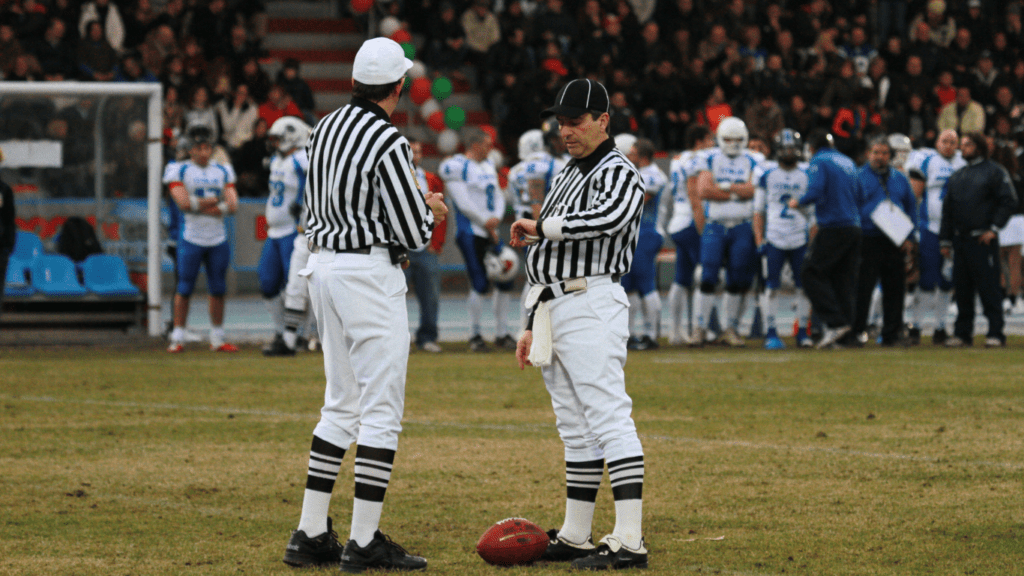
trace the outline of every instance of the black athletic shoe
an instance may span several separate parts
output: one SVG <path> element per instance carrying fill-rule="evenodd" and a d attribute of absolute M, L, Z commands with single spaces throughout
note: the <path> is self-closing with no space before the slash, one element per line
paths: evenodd
<path fill-rule="evenodd" d="M 592 537 L 588 537 L 586 541 L 581 545 L 577 545 L 570 543 L 559 536 L 557 529 L 552 529 L 547 532 L 549 539 L 549 544 L 539 560 L 551 562 L 566 562 L 585 557 L 595 552 L 596 549 L 593 544 Z"/>
<path fill-rule="evenodd" d="M 634 336 L 629 336 L 627 340 L 627 350 L 638 350 L 640 345 L 640 339 Z"/>
<path fill-rule="evenodd" d="M 921 340 L 921 329 L 912 327 L 907 330 L 907 338 L 911 345 L 919 345 Z"/>
<path fill-rule="evenodd" d="M 315 538 L 308 538 L 304 531 L 293 531 L 287 546 L 283 562 L 294 567 L 334 566 L 340 563 L 343 549 L 332 527 L 332 520 L 328 517 L 327 524 L 327 531 Z"/>
<path fill-rule="evenodd" d="M 489 348 L 487 344 L 484 340 L 481 335 L 474 335 L 469 341 L 469 348 L 471 352 L 488 352 Z"/>
<path fill-rule="evenodd" d="M 933 332 L 932 341 L 933 345 L 941 346 L 944 345 L 948 338 L 948 335 L 945 329 L 937 329 Z"/>
<path fill-rule="evenodd" d="M 427 562 L 424 558 L 409 554 L 405 549 L 378 530 L 370 544 L 365 547 L 361 547 L 353 540 L 348 541 L 341 556 L 341 571 L 349 573 L 362 573 L 369 569 L 377 569 L 403 571 L 424 570 L 427 566 Z"/>
<path fill-rule="evenodd" d="M 645 335 L 640 338 L 636 347 L 634 350 L 642 351 L 649 350 L 655 350 L 659 348 L 659 343 L 648 335 Z"/>
<path fill-rule="evenodd" d="M 494 343 L 496 347 L 502 349 L 515 351 L 517 348 L 517 341 L 510 335 L 506 334 L 506 335 L 496 338 L 495 343 Z"/>
<path fill-rule="evenodd" d="M 569 567 L 575 570 L 615 570 L 637 568 L 644 569 L 648 567 L 648 555 L 643 539 L 638 550 L 628 550 L 613 538 L 605 538 L 593 553 L 588 556 L 574 560 Z M 609 543 L 615 546 L 617 550 L 613 551 Z M 603 541 L 608 540 L 609 544 Z"/>
<path fill-rule="evenodd" d="M 270 344 L 269 346 L 263 349 L 263 355 L 269 357 L 286 357 L 295 356 L 296 350 L 288 347 L 284 341 L 283 337 L 279 333 Z"/>

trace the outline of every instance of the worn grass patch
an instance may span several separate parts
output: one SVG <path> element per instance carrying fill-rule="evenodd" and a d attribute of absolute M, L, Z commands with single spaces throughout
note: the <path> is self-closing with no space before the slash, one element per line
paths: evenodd
<path fill-rule="evenodd" d="M 669 349 L 631 355 L 626 375 L 646 453 L 645 531 L 651 554 L 650 574 L 805 574 L 809 575 L 1024 574 L 1024 358 L 1018 338 L 1005 350 L 877 349 L 823 353 Z M 300 511 L 310 436 L 323 396 L 322 356 L 308 354 L 292 359 L 266 359 L 254 348 L 233 356 L 196 352 L 174 357 L 157 348 L 84 348 L 6 348 L 0 361 L 0 575 L 292 574 L 279 559 Z M 475 540 L 493 522 L 512 515 L 526 516 L 546 528 L 559 526 L 565 506 L 562 449 L 539 371 L 519 372 L 510 354 L 471 355 L 452 348 L 442 355 L 411 355 L 404 428 L 381 528 L 430 561 L 430 574 L 552 574 L 565 572 L 564 564 L 496 570 L 474 555 Z M 342 540 L 347 538 L 353 469 L 343 466 L 332 508 Z M 614 527 L 612 496 L 606 484 L 599 496 L 595 538 Z"/>

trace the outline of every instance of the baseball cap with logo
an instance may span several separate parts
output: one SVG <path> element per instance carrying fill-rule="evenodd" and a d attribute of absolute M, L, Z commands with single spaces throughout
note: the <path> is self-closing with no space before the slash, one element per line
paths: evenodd
<path fill-rule="evenodd" d="M 388 38 L 380 37 L 365 41 L 356 54 L 353 65 L 353 79 L 363 84 L 370 85 L 383 85 L 398 81 L 404 76 L 407 70 L 413 66 L 413 62 L 405 57 L 404 49 L 396 42 Z"/>
<path fill-rule="evenodd" d="M 609 109 L 609 98 L 606 88 L 599 82 L 588 79 L 576 79 L 565 85 L 555 98 L 555 105 L 543 111 L 541 115 L 542 118 L 554 115 L 559 115 L 572 118 L 576 118 L 588 112 L 608 113 Z"/>

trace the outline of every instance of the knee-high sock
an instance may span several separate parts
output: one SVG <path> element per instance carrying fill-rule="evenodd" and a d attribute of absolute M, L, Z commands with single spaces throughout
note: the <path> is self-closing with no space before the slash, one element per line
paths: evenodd
<path fill-rule="evenodd" d="M 283 298 L 278 294 L 271 298 L 264 298 L 264 302 L 267 310 L 271 317 L 272 324 L 275 334 L 282 334 L 285 327 Z"/>
<path fill-rule="evenodd" d="M 924 311 L 924 300 L 929 297 L 929 293 L 924 292 L 920 288 L 912 295 L 908 293 L 909 304 L 907 307 L 912 325 L 913 327 L 920 328 Z"/>
<path fill-rule="evenodd" d="M 642 316 L 642 301 L 640 295 L 634 291 L 628 294 L 629 309 L 628 314 L 629 323 L 628 328 L 630 336 L 635 336 L 640 333 L 637 329 L 637 318 Z"/>
<path fill-rule="evenodd" d="M 644 460 L 642 455 L 622 459 L 608 463 L 609 476 L 615 502 L 616 516 L 616 523 L 612 534 L 617 537 L 625 547 L 635 550 L 640 547 L 642 536 L 642 491 L 644 476 Z"/>
<path fill-rule="evenodd" d="M 699 328 L 707 328 L 711 317 L 711 313 L 715 304 L 715 297 L 714 293 L 706 293 L 701 290 L 696 290 L 694 297 L 694 309 L 698 311 L 697 324 Z"/>
<path fill-rule="evenodd" d="M 766 331 L 776 330 L 776 319 L 778 307 L 778 296 L 775 290 L 770 288 L 766 288 L 762 296 L 762 312 L 764 320 L 764 324 Z"/>
<path fill-rule="evenodd" d="M 670 311 L 670 334 L 672 338 L 677 338 L 682 334 L 684 303 L 686 296 L 686 291 L 681 284 L 673 282 L 671 286 L 667 297 Z"/>
<path fill-rule="evenodd" d="M 472 336 L 481 335 L 481 325 L 483 304 L 481 295 L 474 290 L 470 290 L 467 300 L 467 307 L 470 318 L 471 330 Z"/>
<path fill-rule="evenodd" d="M 933 294 L 933 300 L 931 306 L 936 322 L 936 329 L 945 330 L 946 324 L 946 319 L 948 312 L 948 308 L 951 301 L 951 291 L 935 290 Z"/>
<path fill-rule="evenodd" d="M 378 529 L 385 495 L 391 475 L 395 451 L 386 449 L 357 445 L 354 471 L 355 487 L 350 538 L 355 540 L 358 545 L 365 547 L 370 543 Z"/>
<path fill-rule="evenodd" d="M 509 334 L 507 317 L 510 300 L 510 293 L 495 290 L 493 298 L 493 310 L 496 321 L 496 337 L 504 336 Z"/>
<path fill-rule="evenodd" d="M 796 291 L 796 308 L 795 313 L 800 327 L 806 328 L 809 319 L 810 309 L 810 304 L 809 300 L 801 288 Z"/>
<path fill-rule="evenodd" d="M 722 301 L 722 311 L 723 315 L 722 322 L 725 327 L 738 330 L 739 318 L 739 312 L 743 295 L 731 293 L 727 291 L 723 294 Z"/>
<path fill-rule="evenodd" d="M 345 450 L 314 436 L 310 452 L 307 478 L 298 530 L 303 530 L 308 537 L 315 537 L 326 532 L 328 512 L 332 491 L 337 478 Z"/>
<path fill-rule="evenodd" d="M 559 531 L 559 535 L 566 540 L 575 544 L 582 544 L 591 537 L 593 516 L 595 508 L 595 504 L 604 468 L 604 460 L 594 460 L 578 462 L 566 462 L 566 483 L 567 489 L 566 512 L 563 525 Z"/>
<path fill-rule="evenodd" d="M 299 328 L 306 320 L 306 311 L 287 308 L 284 311 L 284 327 L 283 338 L 287 346 L 293 350 L 296 346 Z"/>
<path fill-rule="evenodd" d="M 647 335 L 656 341 L 660 335 L 660 328 L 662 304 L 659 292 L 655 290 L 643 297 L 643 305 Z"/>

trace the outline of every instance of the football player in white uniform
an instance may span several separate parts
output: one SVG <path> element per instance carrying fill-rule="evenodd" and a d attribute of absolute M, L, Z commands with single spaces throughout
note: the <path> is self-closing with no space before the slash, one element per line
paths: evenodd
<path fill-rule="evenodd" d="M 296 117 L 286 116 L 275 121 L 268 131 L 268 146 L 273 152 L 270 162 L 269 193 L 265 211 L 267 235 L 257 269 L 260 289 L 273 322 L 275 333 L 274 341 L 263 351 L 266 356 L 289 356 L 295 354 L 295 341 L 288 345 L 283 338 L 286 330 L 285 310 L 286 306 L 282 295 L 291 275 L 291 260 L 298 236 L 297 222 L 302 210 L 302 200 L 308 168 L 308 158 L 304 148 L 311 129 L 306 123 Z M 300 269 L 306 263 L 300 262 Z"/>
<path fill-rule="evenodd" d="M 689 336 L 692 325 L 693 278 L 695 269 L 700 257 L 700 236 L 704 226 L 703 204 L 697 194 L 696 177 L 699 172 L 700 151 L 714 146 L 714 136 L 707 126 L 694 124 L 687 129 L 684 138 L 687 149 L 672 159 L 670 163 L 671 195 L 663 199 L 661 205 L 663 210 L 659 217 L 659 222 L 666 223 L 666 232 L 672 238 L 676 251 L 674 280 L 668 293 L 670 324 L 669 343 L 676 346 L 689 341 Z M 684 303 L 689 317 L 685 331 L 682 326 Z"/>
<path fill-rule="evenodd" d="M 230 259 L 230 248 L 223 218 L 237 210 L 238 198 L 235 186 L 236 176 L 231 164 L 221 164 L 211 160 L 213 152 L 213 133 L 208 127 L 200 125 L 190 128 L 187 133 L 190 159 L 183 162 L 171 162 L 165 169 L 163 181 L 169 188 L 171 196 L 184 215 L 184 228 L 177 250 L 179 279 L 174 298 L 174 325 L 168 352 L 179 353 L 183 351 L 190 298 L 201 266 L 205 266 L 209 293 L 210 337 L 211 350 L 223 352 L 238 352 L 237 346 L 225 342 L 223 325 L 226 284 L 226 274 Z"/>
<path fill-rule="evenodd" d="M 701 259 L 702 273 L 700 290 L 696 297 L 694 306 L 698 311 L 697 327 L 691 340 L 691 345 L 700 346 L 704 343 L 706 331 L 722 266 L 727 263 L 725 289 L 720 310 L 725 328 L 722 338 L 726 344 L 736 347 L 745 346 L 745 342 L 739 334 L 738 326 L 744 297 L 753 285 L 757 262 L 752 222 L 755 171 L 764 160 L 763 155 L 747 150 L 748 132 L 743 120 L 729 116 L 721 121 L 716 132 L 717 147 L 711 149 L 704 154 L 697 183 L 698 193 L 704 202 L 705 224 L 701 240 Z"/>
<path fill-rule="evenodd" d="M 491 289 L 484 262 L 485 252 L 500 250 L 500 240 L 497 229 L 505 213 L 505 196 L 499 186 L 497 171 L 488 156 L 493 146 L 492 136 L 478 128 L 472 127 L 464 130 L 465 154 L 457 154 L 447 159 L 441 164 L 439 172 L 456 209 L 456 242 L 464 258 L 471 286 L 467 302 L 472 332 L 470 350 L 480 352 L 487 351 L 487 346 L 481 334 L 481 322 L 483 306 L 482 296 Z M 495 346 L 514 351 L 518 342 L 508 332 L 507 314 L 513 282 L 496 282 L 493 307 L 496 325 Z"/>
<path fill-rule="evenodd" d="M 669 179 L 654 162 L 655 145 L 648 138 L 638 138 L 626 151 L 626 157 L 637 167 L 645 185 L 645 198 L 636 250 L 630 271 L 621 278 L 622 287 L 630 299 L 630 337 L 626 348 L 632 350 L 648 350 L 657 349 L 660 330 L 662 302 L 657 287 L 657 277 L 656 258 L 664 242 L 664 238 L 658 224 L 658 217 L 661 195 L 669 186 Z M 643 319 L 644 335 L 637 337 L 633 327 L 634 311 L 639 312 Z"/>
<path fill-rule="evenodd" d="M 787 128 L 781 131 L 775 138 L 777 165 L 764 170 L 758 179 L 754 200 L 755 210 L 753 218 L 755 239 L 762 257 L 765 274 L 765 290 L 762 296 L 762 306 L 766 331 L 764 347 L 769 350 L 785 349 L 785 345 L 779 337 L 776 325 L 778 305 L 778 291 L 781 285 L 781 274 L 784 264 L 788 262 L 792 271 L 796 287 L 796 316 L 799 324 L 797 342 L 802 348 L 814 345 L 806 330 L 810 305 L 801 288 L 800 275 L 808 241 L 809 221 L 803 212 L 789 207 L 789 199 L 802 197 L 806 193 L 808 182 L 805 163 L 799 163 L 802 151 L 802 141 L 799 133 Z"/>
<path fill-rule="evenodd" d="M 936 322 L 933 334 L 933 344 L 943 345 L 948 336 L 946 329 L 946 319 L 951 301 L 952 279 L 943 272 L 945 262 L 941 254 L 938 239 L 945 185 L 951 174 L 967 164 L 958 151 L 959 139 L 956 131 L 951 129 L 942 131 L 937 138 L 934 151 L 921 151 L 913 155 L 906 164 L 912 186 L 919 202 L 919 229 L 920 233 L 919 254 L 920 277 L 915 305 L 910 310 L 911 326 L 908 336 L 912 343 L 920 343 L 922 321 L 926 312 L 930 310 Z"/>

